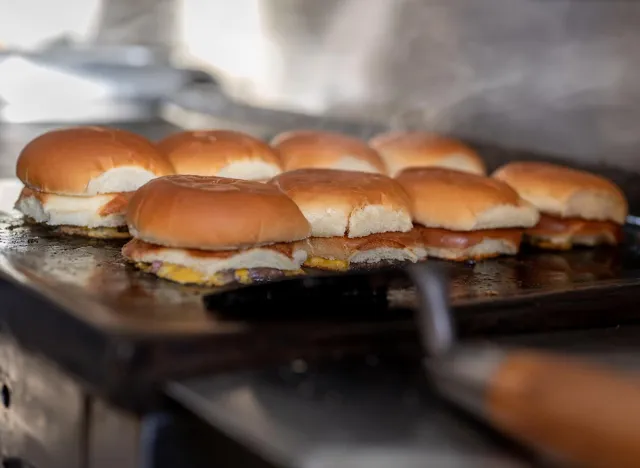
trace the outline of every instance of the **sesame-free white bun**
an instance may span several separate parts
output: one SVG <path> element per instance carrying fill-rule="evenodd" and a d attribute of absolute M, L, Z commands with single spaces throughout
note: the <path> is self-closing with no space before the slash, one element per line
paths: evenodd
<path fill-rule="evenodd" d="M 16 202 L 15 208 L 36 222 L 54 226 L 66 225 L 92 228 L 101 227 L 117 227 L 126 225 L 125 216 L 126 206 L 129 196 L 122 194 L 107 194 L 88 197 L 74 197 L 42 193 L 26 188 L 24 188 Z"/>
<path fill-rule="evenodd" d="M 352 238 L 361 237 L 376 233 L 391 232 L 406 232 L 412 229 L 409 198 L 397 181 L 380 174 L 375 174 L 327 169 L 302 169 L 284 173 L 272 179 L 270 183 L 280 189 L 295 202 L 311 225 L 311 235 L 318 237 L 346 236 Z"/>
<path fill-rule="evenodd" d="M 563 218 L 580 218 L 588 220 L 607 221 L 623 224 L 628 213 L 628 206 L 625 196 L 620 188 L 608 179 L 588 172 L 548 163 L 532 162 L 513 162 L 501 167 L 493 173 L 493 177 L 508 184 L 519 193 L 521 197 L 533 204 L 543 213 Z"/>
<path fill-rule="evenodd" d="M 408 262 L 415 263 L 426 256 L 422 253 L 417 253 L 415 250 L 406 248 L 405 249 L 395 248 L 379 248 L 375 249 L 355 252 L 349 259 L 350 264 L 374 264 L 384 262 Z"/>
<path fill-rule="evenodd" d="M 17 163 L 17 176 L 27 187 L 43 192 L 60 195 L 89 197 L 101 194 L 135 191 L 139 187 L 155 177 L 171 174 L 172 169 L 153 144 L 143 137 L 127 131 L 103 127 L 76 127 L 51 131 L 39 136 L 26 145 L 20 154 Z"/>
<path fill-rule="evenodd" d="M 379 134 L 369 141 L 370 146 L 376 150 L 385 162 L 389 175 L 395 178 L 402 170 L 412 167 L 441 167 L 481 175 L 486 175 L 486 167 L 483 161 L 475 151 L 461 142 L 454 139 L 423 132 L 407 132 L 397 131 Z"/>
<path fill-rule="evenodd" d="M 409 196 L 411 202 L 413 221 L 426 227 L 441 228 L 456 231 L 466 231 L 535 226 L 539 219 L 539 214 L 535 207 L 518 196 L 514 190 L 503 182 L 486 177 L 443 168 L 411 168 L 400 173 L 396 179 L 403 187 Z"/>
<path fill-rule="evenodd" d="M 147 242 L 164 246 L 208 250 L 234 250 L 247 247 L 300 240 L 309 236 L 310 226 L 294 202 L 274 186 L 257 182 L 215 177 L 175 175 L 154 179 L 139 189 L 130 200 L 127 212 L 127 224 L 132 235 Z"/>
<path fill-rule="evenodd" d="M 520 243 L 515 243 L 509 239 L 492 239 L 488 238 L 475 245 L 463 248 L 441 247 L 426 245 L 424 247 L 427 257 L 458 261 L 462 261 L 470 259 L 478 260 L 495 257 L 503 255 L 515 255 L 519 252 Z"/>
<path fill-rule="evenodd" d="M 205 276 L 210 276 L 223 271 L 243 269 L 266 268 L 281 270 L 299 270 L 307 256 L 304 250 L 291 247 L 286 249 L 271 248 L 267 246 L 229 252 L 203 252 L 186 249 L 165 247 L 146 243 L 135 238 L 124 246 L 122 251 L 124 256 L 132 262 L 150 263 L 159 262 L 183 266 L 194 270 Z"/>
<path fill-rule="evenodd" d="M 173 134 L 160 141 L 158 147 L 172 165 L 176 174 L 185 174 L 211 176 L 260 181 L 267 180 L 282 172 L 281 162 L 275 151 L 266 143 L 252 136 L 241 132 L 226 130 L 205 130 L 201 131 L 186 131 Z"/>
<path fill-rule="evenodd" d="M 386 174 L 386 169 L 384 163 L 376 151 L 370 147 L 363 141 L 353 137 L 337 133 L 307 130 L 298 130 L 279 134 L 271 141 L 271 145 L 275 148 L 279 155 L 285 171 L 309 168 L 320 168 Z"/>

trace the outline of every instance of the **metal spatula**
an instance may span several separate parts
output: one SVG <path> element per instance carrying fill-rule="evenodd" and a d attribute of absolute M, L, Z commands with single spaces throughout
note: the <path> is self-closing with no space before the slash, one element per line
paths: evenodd
<path fill-rule="evenodd" d="M 443 396 L 478 416 L 500 431 L 549 456 L 553 460 L 573 466 L 603 468 L 640 467 L 640 379 L 615 370 L 575 361 L 565 357 L 528 350 L 508 350 L 486 345 L 469 345 L 456 343 L 454 329 L 449 307 L 447 283 L 442 273 L 427 265 L 414 265 L 407 269 L 418 290 L 420 304 L 419 319 L 424 348 L 427 356 L 425 367 L 435 386 Z"/>

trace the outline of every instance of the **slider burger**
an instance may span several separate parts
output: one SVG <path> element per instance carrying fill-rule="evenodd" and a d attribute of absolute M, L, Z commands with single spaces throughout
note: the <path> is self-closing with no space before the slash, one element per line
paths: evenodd
<path fill-rule="evenodd" d="M 385 262 L 408 261 L 415 262 L 424 257 L 419 238 L 413 231 L 408 197 L 397 182 L 383 175 L 325 169 L 304 169 L 284 173 L 274 178 L 270 183 L 282 190 L 295 202 L 311 225 L 311 237 L 297 244 L 309 254 L 304 266 L 329 270 L 343 271 L 355 266 L 361 266 Z"/>
<path fill-rule="evenodd" d="M 226 178 L 182 175 L 174 175 L 156 179 L 141 187 L 132 198 L 127 213 L 127 223 L 134 238 L 123 247 L 122 255 L 142 270 L 179 283 L 189 283 L 213 286 L 219 286 L 236 281 L 247 283 L 301 272 L 300 267 L 308 255 L 295 243 L 309 236 L 310 226 L 294 202 L 272 185 Z"/>
<path fill-rule="evenodd" d="M 306 130 L 286 132 L 278 135 L 272 140 L 271 144 L 277 151 L 282 161 L 284 170 L 289 171 L 308 168 L 320 168 L 386 174 L 386 168 L 378 153 L 364 142 L 356 138 L 336 133 Z"/>
<path fill-rule="evenodd" d="M 405 189 L 411 201 L 413 222 L 421 236 L 424 247 L 428 256 L 460 261 L 472 259 L 476 260 L 498 256 L 504 254 L 514 255 L 518 252 L 524 228 L 532 227 L 538 222 L 539 214 L 533 206 L 519 197 L 517 193 L 506 184 L 497 180 L 481 176 L 448 169 L 436 168 L 415 168 L 403 171 L 396 179 Z"/>
<path fill-rule="evenodd" d="M 484 163 L 477 153 L 467 146 L 456 140 L 423 132 L 398 132 L 381 133 L 369 141 L 370 146 L 378 152 L 388 168 L 388 174 L 393 177 L 399 174 L 402 170 L 412 167 L 440 167 L 482 175 L 486 175 L 486 168 Z"/>
<path fill-rule="evenodd" d="M 547 249 L 566 250 L 575 245 L 593 246 L 602 244 L 615 245 L 622 241 L 622 227 L 628 212 L 628 204 L 621 189 L 608 179 L 587 172 L 547 163 L 525 162 L 514 162 L 503 166 L 494 173 L 493 177 L 507 183 L 518 192 L 520 196 L 537 207 L 541 213 L 540 223 L 524 232 L 526 240 L 533 245 Z"/>
<path fill-rule="evenodd" d="M 147 139 L 129 132 L 110 128 L 94 127 L 78 127 L 51 131 L 36 138 L 23 149 L 17 161 L 17 176 L 25 185 L 14 207 L 24 214 L 28 221 L 54 227 L 58 232 L 97 238 L 130 238 L 126 226 L 125 215 L 128 202 L 133 192 L 151 179 L 172 173 L 172 168 Z"/>
<path fill-rule="evenodd" d="M 187 131 L 174 134 L 169 136 L 158 143 L 158 147 L 171 163 L 176 174 L 185 174 L 234 178 L 239 179 L 265 181 L 282 172 L 281 163 L 275 151 L 263 141 L 243 133 L 229 130 L 210 130 L 206 131 Z"/>

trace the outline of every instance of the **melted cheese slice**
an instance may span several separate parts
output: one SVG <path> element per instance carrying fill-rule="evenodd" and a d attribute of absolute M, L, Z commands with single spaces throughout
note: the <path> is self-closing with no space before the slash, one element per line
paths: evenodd
<path fill-rule="evenodd" d="M 234 275 L 235 278 L 239 283 L 244 284 L 251 284 L 252 280 L 248 269 L 238 269 L 240 270 L 235 270 Z"/>
<path fill-rule="evenodd" d="M 210 286 L 222 286 L 228 283 L 228 276 L 221 273 L 217 273 L 211 276 L 207 276 L 191 268 L 179 265 L 167 263 L 163 263 L 154 274 L 162 278 L 182 284 L 198 284 Z M 152 273 L 152 265 L 147 263 L 136 263 L 136 267 L 145 272 Z"/>
<path fill-rule="evenodd" d="M 228 284 L 234 280 L 241 284 L 249 285 L 254 282 L 251 277 L 249 269 L 240 269 L 233 271 L 233 280 L 227 272 L 219 272 L 209 276 L 189 267 L 168 263 L 164 263 L 153 273 L 151 264 L 139 262 L 135 264 L 137 268 L 143 271 L 157 275 L 158 277 L 182 284 L 196 284 L 208 286 L 223 286 Z M 289 270 L 283 271 L 285 276 L 290 276 L 305 275 L 304 271 L 300 269 L 298 270 Z"/>
<path fill-rule="evenodd" d="M 345 260 L 333 260 L 320 257 L 314 256 L 310 257 L 305 261 L 304 266 L 311 268 L 316 268 L 334 271 L 345 271 L 349 269 L 349 262 Z"/>

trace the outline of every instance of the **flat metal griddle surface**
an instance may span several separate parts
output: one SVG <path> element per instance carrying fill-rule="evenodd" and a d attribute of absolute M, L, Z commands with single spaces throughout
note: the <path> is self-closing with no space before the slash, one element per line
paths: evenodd
<path fill-rule="evenodd" d="M 0 241 L 1 257 L 0 272 L 37 291 L 93 325 L 112 332 L 145 336 L 237 332 L 247 325 L 213 319 L 205 310 L 201 299 L 202 294 L 213 292 L 215 288 L 179 285 L 136 270 L 121 257 L 120 250 L 125 241 L 111 241 L 59 235 L 45 228 L 24 224 L 18 213 L 0 213 Z M 451 294 L 453 305 L 462 308 L 489 303 L 509 302 L 516 299 L 524 301 L 552 294 L 640 285 L 640 256 L 627 249 L 602 248 L 593 250 L 583 249 L 567 252 L 543 252 L 528 250 L 518 256 L 464 263 L 445 263 L 451 277 Z M 393 304 L 400 308 L 416 306 L 412 288 L 395 290 L 391 295 Z"/>
<path fill-rule="evenodd" d="M 6 280 L 2 285 L 0 319 L 24 345 L 48 355 L 96 388 L 114 397 L 128 398 L 128 392 L 143 392 L 158 382 L 204 372 L 250 366 L 302 356 L 310 358 L 352 352 L 361 353 L 384 349 L 413 349 L 415 332 L 408 309 L 415 307 L 415 298 L 410 288 L 390 291 L 391 305 L 398 310 L 398 320 L 359 323 L 247 322 L 223 320 L 207 312 L 200 298 L 212 289 L 178 285 L 138 271 L 125 263 L 120 255 L 121 241 L 106 241 L 60 236 L 44 228 L 25 225 L 17 212 L 0 212 L 0 276 Z M 609 326 L 636 320 L 633 304 L 636 287 L 640 286 L 640 259 L 632 248 L 581 250 L 564 253 L 526 252 L 515 258 L 503 258 L 470 264 L 448 264 L 452 281 L 451 292 L 462 334 L 482 335 L 565 327 Z M 300 314 L 303 319 L 305 305 L 300 303 Z"/>

